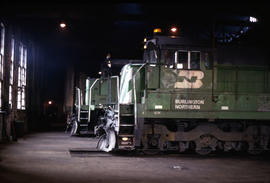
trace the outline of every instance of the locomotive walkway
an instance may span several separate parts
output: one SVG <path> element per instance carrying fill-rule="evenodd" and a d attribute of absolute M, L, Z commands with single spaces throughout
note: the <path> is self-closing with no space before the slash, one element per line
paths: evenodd
<path fill-rule="evenodd" d="M 88 137 L 71 137 L 63 132 L 50 132 L 44 133 L 30 134 L 13 143 L 0 145 L 0 183 L 27 183 L 31 182 L 46 183 L 62 183 L 67 182 L 94 183 L 113 182 L 117 183 L 138 182 L 142 183 L 157 182 L 183 183 L 184 182 L 205 182 L 209 183 L 224 182 L 238 182 L 247 183 L 270 182 L 270 158 L 266 156 L 264 157 L 254 157 L 246 155 L 219 155 L 204 157 L 197 155 L 188 155 L 170 154 L 150 156 L 129 154 L 112 154 L 95 152 L 95 148 L 97 139 Z"/>

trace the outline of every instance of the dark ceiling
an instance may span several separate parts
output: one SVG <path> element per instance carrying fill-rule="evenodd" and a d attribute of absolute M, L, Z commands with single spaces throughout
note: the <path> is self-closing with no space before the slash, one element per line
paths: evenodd
<path fill-rule="evenodd" d="M 211 30 L 213 23 L 223 25 L 222 29 L 227 31 L 232 31 L 237 27 L 246 26 L 250 22 L 244 21 L 243 17 L 254 16 L 260 20 L 257 30 L 253 34 L 253 41 L 269 43 L 269 16 L 268 4 L 264 3 L 234 3 L 230 2 L 224 3 L 153 3 L 93 3 L 80 1 L 68 2 L 32 2 L 24 1 L 20 2 L 10 1 L 4 1 L 0 8 L 0 16 L 17 25 L 23 28 L 42 49 L 49 66 L 48 80 L 55 80 L 55 83 L 63 83 L 64 76 L 67 67 L 72 67 L 79 71 L 84 71 L 93 77 L 97 76 L 98 71 L 101 63 L 105 58 L 106 54 L 110 52 L 113 58 L 142 59 L 143 44 L 142 42 L 144 37 L 151 34 L 154 27 L 166 27 L 170 25 L 177 25 L 181 29 L 200 34 L 205 31 Z M 62 21 L 66 22 L 67 26 L 66 30 L 59 30 L 59 23 Z"/>
<path fill-rule="evenodd" d="M 45 47 L 56 47 L 52 50 L 61 52 L 69 49 L 69 53 L 75 54 L 68 57 L 70 59 L 83 59 L 81 60 L 92 59 L 96 62 L 105 57 L 107 52 L 111 52 L 112 57 L 122 58 L 139 59 L 141 56 L 142 46 L 141 42 L 146 35 L 150 35 L 153 28 L 159 26 L 177 25 L 190 31 L 196 29 L 198 33 L 208 26 L 211 26 L 214 22 L 231 26 L 235 26 L 243 25 L 241 17 L 253 16 L 259 18 L 261 24 L 267 26 L 269 21 L 267 4 L 253 3 L 169 3 L 92 3 L 80 1 L 68 2 L 29 2 L 25 1 L 19 2 L 6 1 L 1 8 L 1 15 L 14 21 L 31 34 L 34 39 Z M 64 31 L 59 31 L 58 24 L 64 20 L 67 24 L 67 29 Z M 197 25 L 193 28 L 191 25 Z"/>

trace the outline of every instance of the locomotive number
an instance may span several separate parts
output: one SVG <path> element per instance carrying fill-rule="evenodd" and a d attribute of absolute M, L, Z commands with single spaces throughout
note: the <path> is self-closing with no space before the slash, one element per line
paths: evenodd
<path fill-rule="evenodd" d="M 204 77 L 204 73 L 201 71 L 193 71 L 185 70 L 181 70 L 178 74 L 179 77 L 183 77 L 184 78 L 183 81 L 179 82 L 180 81 L 176 82 L 175 81 L 174 88 L 200 88 L 203 84 L 201 80 Z M 192 78 L 194 77 L 196 78 L 195 82 L 192 82 Z"/>

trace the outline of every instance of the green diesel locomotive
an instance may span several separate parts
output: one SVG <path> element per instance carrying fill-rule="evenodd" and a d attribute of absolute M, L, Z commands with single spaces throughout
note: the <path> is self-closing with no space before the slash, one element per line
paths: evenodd
<path fill-rule="evenodd" d="M 144 57 L 142 63 L 134 63 L 125 65 L 121 70 L 120 77 L 108 77 L 97 79 L 89 88 L 89 101 L 88 108 L 93 112 L 103 110 L 103 113 L 99 113 L 99 121 L 95 131 L 100 137 L 98 148 L 105 151 L 109 151 L 113 149 L 130 150 L 140 149 L 146 152 L 152 152 L 168 150 L 175 150 L 182 152 L 193 148 L 198 154 L 207 154 L 215 150 L 227 151 L 234 150 L 238 151 L 246 150 L 252 154 L 256 154 L 269 149 L 270 143 L 270 70 L 266 67 L 241 65 L 217 64 L 216 50 L 203 43 L 193 44 L 183 38 L 175 36 L 171 37 L 167 36 L 155 35 L 154 37 L 145 41 Z M 102 90 L 106 92 L 102 96 Z"/>

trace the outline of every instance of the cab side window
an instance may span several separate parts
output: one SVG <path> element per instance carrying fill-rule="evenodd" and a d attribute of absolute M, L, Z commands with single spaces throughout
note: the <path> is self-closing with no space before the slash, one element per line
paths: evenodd
<path fill-rule="evenodd" d="M 188 51 L 178 51 L 178 55 L 175 55 L 178 57 L 178 61 L 176 67 L 176 68 L 181 69 L 188 69 Z"/>
<path fill-rule="evenodd" d="M 191 53 L 190 62 L 190 69 L 196 70 L 200 69 L 200 52 L 196 51 L 192 51 Z"/>
<path fill-rule="evenodd" d="M 201 55 L 199 51 L 192 51 L 180 50 L 175 52 L 175 68 L 179 69 L 183 69 L 187 70 L 188 69 L 195 70 L 199 70 L 200 68 L 200 55 Z"/>
<path fill-rule="evenodd" d="M 150 41 L 147 45 L 146 51 L 145 51 L 144 55 L 144 59 L 146 63 L 156 63 L 158 62 L 159 54 L 158 56 L 158 51 L 157 47 L 152 43 Z"/>
<path fill-rule="evenodd" d="M 211 53 L 205 53 L 204 57 L 204 61 L 206 69 L 212 69 L 213 67 L 213 54 Z"/>
<path fill-rule="evenodd" d="M 174 55 L 175 51 L 173 50 L 162 50 L 161 53 L 161 62 L 165 63 L 167 66 L 173 65 L 175 61 Z"/>

